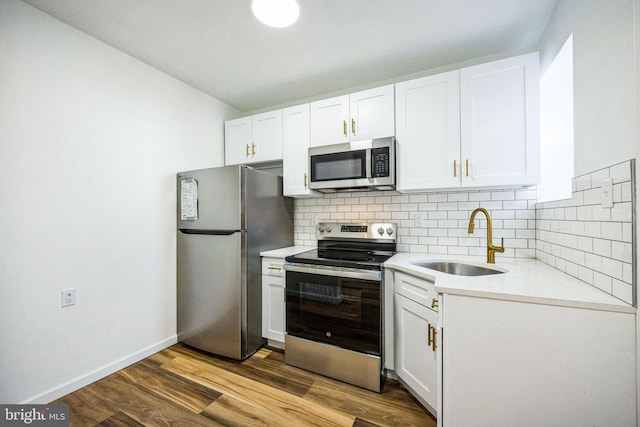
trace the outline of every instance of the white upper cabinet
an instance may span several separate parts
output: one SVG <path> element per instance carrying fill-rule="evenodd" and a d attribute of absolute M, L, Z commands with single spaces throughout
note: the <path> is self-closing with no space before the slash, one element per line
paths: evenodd
<path fill-rule="evenodd" d="M 539 76 L 538 53 L 533 53 L 396 84 L 397 187 L 399 191 L 416 191 L 433 189 L 531 185 L 537 183 L 539 174 Z"/>
<path fill-rule="evenodd" d="M 310 108 L 309 104 L 304 104 L 298 106 L 286 108 L 282 110 L 283 124 L 283 192 L 285 196 L 295 197 L 304 196 L 308 196 L 317 193 L 309 189 L 309 172 L 308 151 L 310 136 Z"/>
<path fill-rule="evenodd" d="M 445 73 L 396 84 L 396 128 L 397 190 L 402 191 L 415 191 L 425 189 L 459 187 L 460 179 L 457 169 L 460 157 L 460 112 L 459 89 L 459 71 Z"/>
<path fill-rule="evenodd" d="M 537 184 L 539 176 L 539 65 L 538 52 L 461 69 L 460 74 L 461 96 L 461 158 L 463 162 L 462 187 Z"/>
<path fill-rule="evenodd" d="M 225 165 L 246 164 L 282 160 L 282 110 L 276 110 L 225 122 Z"/>
<path fill-rule="evenodd" d="M 381 137 L 395 136 L 394 92 L 394 84 L 355 93 L 350 95 L 350 120 L 349 127 L 351 141 L 363 140 Z"/>
<path fill-rule="evenodd" d="M 328 145 L 373 138 L 393 136 L 395 129 L 394 98 L 394 85 L 390 85 L 314 102 L 310 104 L 311 111 L 310 116 L 311 129 L 310 146 L 316 146 Z"/>
<path fill-rule="evenodd" d="M 329 145 L 338 143 L 349 142 L 349 136 L 348 122 L 349 118 L 349 95 L 341 96 L 314 102 L 310 104 L 311 111 L 310 116 L 311 131 L 310 138 L 310 146 L 316 146 Z"/>
<path fill-rule="evenodd" d="M 252 129 L 252 122 L 251 117 L 238 118 L 240 119 L 229 120 L 225 122 L 225 165 L 229 165 L 242 164 L 246 162 L 250 159 L 250 149 Z"/>

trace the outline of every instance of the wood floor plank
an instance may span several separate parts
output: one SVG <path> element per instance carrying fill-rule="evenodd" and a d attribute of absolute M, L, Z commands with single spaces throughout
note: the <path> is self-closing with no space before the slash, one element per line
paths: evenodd
<path fill-rule="evenodd" d="M 200 426 L 214 425 L 237 426 L 347 426 L 351 427 L 416 426 L 433 427 L 437 422 L 395 381 L 386 381 L 382 393 L 375 393 L 284 364 L 283 351 L 269 348 L 262 349 L 243 362 L 213 356 L 181 344 L 177 344 L 121 371 L 59 399 L 55 403 L 68 403 L 70 407 L 70 426 L 102 425 L 101 426 L 177 425 Z"/>
<path fill-rule="evenodd" d="M 142 388 L 128 381 L 126 377 L 116 373 L 105 378 L 93 384 L 89 390 L 112 406 L 118 408 L 129 417 L 146 426 L 186 425 L 193 426 L 218 426 L 221 425 L 203 416 L 193 413 L 170 401 L 165 400 L 147 392 Z"/>
<path fill-rule="evenodd" d="M 150 356 L 145 359 L 146 361 L 154 363 L 158 365 L 160 365 L 167 362 L 175 357 L 175 354 L 171 353 L 168 348 L 164 350 L 160 351 Z"/>
<path fill-rule="evenodd" d="M 307 400 L 322 404 L 332 408 L 352 414 L 363 421 L 367 421 L 380 426 L 409 426 L 436 427 L 436 420 L 423 408 L 411 399 L 407 399 L 406 392 L 396 393 L 396 390 L 400 391 L 398 385 L 387 384 L 381 393 L 375 393 L 358 387 L 324 378 L 317 380 L 304 397 Z M 393 396 L 400 395 L 402 399 Z"/>
<path fill-rule="evenodd" d="M 99 427 L 144 427 L 144 425 L 138 422 L 126 414 L 122 412 L 118 412 L 102 422 L 96 425 Z"/>
<path fill-rule="evenodd" d="M 142 387 L 154 394 L 165 399 L 175 403 L 198 414 L 213 401 L 222 395 L 221 393 L 168 371 L 148 361 L 141 361 L 118 372 L 130 382 Z"/>
<path fill-rule="evenodd" d="M 298 396 L 303 396 L 312 384 L 314 380 L 303 371 L 288 366 L 283 363 L 279 363 L 279 369 L 271 369 L 268 363 L 272 355 L 273 351 L 265 349 L 258 352 L 258 357 L 253 356 L 243 362 L 215 357 L 183 345 L 178 344 L 169 349 L 175 357 L 182 356 L 200 361 L 206 364 L 216 366 L 226 370 L 252 379 L 257 382 L 263 383 Z"/>
<path fill-rule="evenodd" d="M 213 388 L 237 400 L 261 409 L 274 418 L 287 420 L 285 425 L 318 426 L 352 426 L 356 418 L 348 414 L 319 405 L 265 384 L 260 383 L 212 365 L 200 363 L 196 360 L 178 357 L 162 366 L 167 369 Z"/>
<path fill-rule="evenodd" d="M 56 404 L 68 404 L 70 408 L 70 427 L 96 425 L 118 412 L 116 408 L 112 407 L 106 402 L 99 397 L 89 391 L 90 385 L 65 396 L 52 402 Z"/>
<path fill-rule="evenodd" d="M 224 395 L 215 401 L 204 410 L 201 414 L 226 426 L 233 427 L 283 426 L 291 425 L 291 419 L 280 416 L 276 413 L 268 411 L 264 411 L 264 409 L 235 398 L 231 396 Z"/>

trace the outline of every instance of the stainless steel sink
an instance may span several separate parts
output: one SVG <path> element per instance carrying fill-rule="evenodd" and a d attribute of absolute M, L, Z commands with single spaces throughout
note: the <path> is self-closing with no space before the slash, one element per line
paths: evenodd
<path fill-rule="evenodd" d="M 463 276 L 480 276 L 505 273 L 504 271 L 476 265 L 452 261 L 425 261 L 421 262 L 415 262 L 414 265 L 449 274 Z"/>

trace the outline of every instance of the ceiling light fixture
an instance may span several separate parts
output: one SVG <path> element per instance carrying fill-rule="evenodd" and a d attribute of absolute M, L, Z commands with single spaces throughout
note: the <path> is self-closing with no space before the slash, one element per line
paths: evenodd
<path fill-rule="evenodd" d="M 266 25 L 277 28 L 282 28 L 292 25 L 298 19 L 299 13 L 299 7 L 296 0 L 252 0 L 251 8 L 253 13 L 259 21 Z"/>

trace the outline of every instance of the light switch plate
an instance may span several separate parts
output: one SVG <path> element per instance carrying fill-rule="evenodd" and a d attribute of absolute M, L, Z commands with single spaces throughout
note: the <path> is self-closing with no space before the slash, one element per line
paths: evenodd
<path fill-rule="evenodd" d="M 601 204 L 603 208 L 613 208 L 613 178 L 608 178 L 601 181 Z"/>

